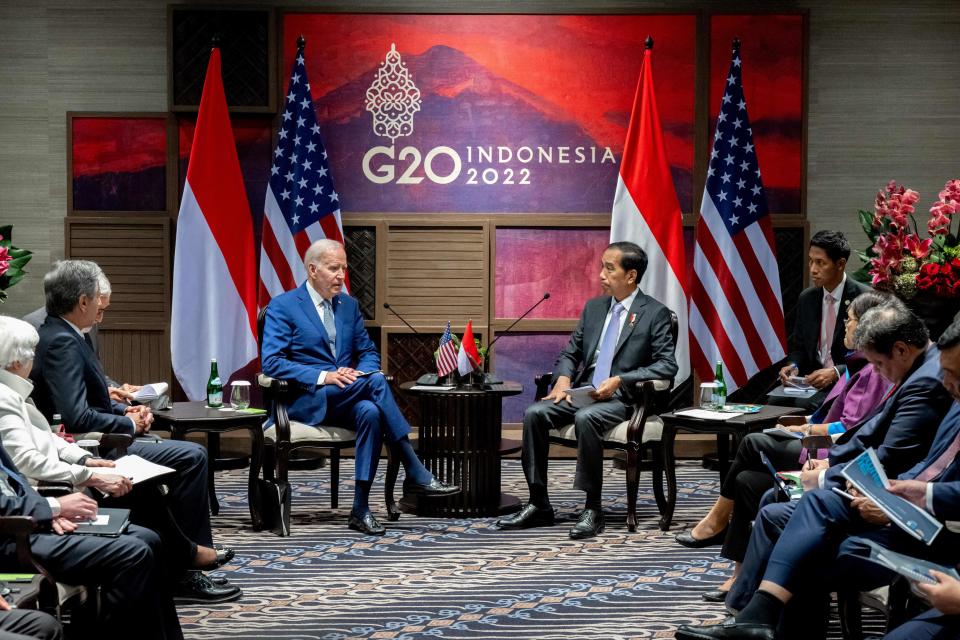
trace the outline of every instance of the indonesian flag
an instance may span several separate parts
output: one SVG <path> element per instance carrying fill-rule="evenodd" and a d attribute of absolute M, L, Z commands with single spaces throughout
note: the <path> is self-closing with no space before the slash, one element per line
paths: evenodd
<path fill-rule="evenodd" d="M 481 358 L 476 346 L 472 328 L 472 319 L 466 326 L 460 346 L 457 359 L 457 368 L 460 375 L 467 375 L 477 367 L 480 366 Z"/>
<path fill-rule="evenodd" d="M 651 58 L 652 43 L 645 52 L 621 163 L 613 206 L 610 241 L 631 241 L 643 248 L 649 259 L 648 267 L 640 283 L 642 291 L 659 301 L 675 313 L 678 319 L 678 339 L 676 347 L 676 358 L 679 369 L 675 381 L 677 386 L 690 376 L 690 367 L 684 242 L 682 227 L 682 216 L 665 150 L 655 97 Z"/>
<path fill-rule="evenodd" d="M 171 331 L 171 350 L 174 373 L 191 401 L 205 399 L 211 358 L 218 359 L 218 370 L 224 383 L 236 372 L 258 356 L 256 337 L 256 281 L 253 223 L 243 183 L 222 82 L 220 52 L 215 47 L 212 51 L 206 74 L 177 225 L 174 262 Z"/>

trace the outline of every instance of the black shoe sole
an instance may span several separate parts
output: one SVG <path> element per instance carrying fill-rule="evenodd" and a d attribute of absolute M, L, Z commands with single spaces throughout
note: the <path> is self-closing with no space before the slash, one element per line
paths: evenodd
<path fill-rule="evenodd" d="M 386 531 L 385 529 L 380 531 L 372 531 L 360 525 L 356 525 L 352 523 L 348 523 L 348 528 L 355 531 L 362 533 L 366 535 L 375 536 L 381 536 L 385 535 Z"/>
<path fill-rule="evenodd" d="M 600 526 L 593 532 L 577 532 L 571 531 L 569 535 L 569 539 L 575 540 L 588 539 L 594 537 L 603 533 L 605 529 L 605 526 Z"/>
<path fill-rule="evenodd" d="M 204 598 L 192 596 L 174 596 L 174 601 L 175 605 L 181 605 L 196 604 L 200 605 L 207 604 L 218 604 L 230 602 L 238 600 L 243 596 L 242 591 L 238 590 L 236 593 L 224 596 L 209 598 Z"/>
<path fill-rule="evenodd" d="M 706 539 L 696 539 L 692 537 L 692 533 L 686 532 L 686 536 L 679 534 L 674 537 L 677 543 L 687 548 L 697 549 L 724 544 L 727 530 L 724 530 Z"/>

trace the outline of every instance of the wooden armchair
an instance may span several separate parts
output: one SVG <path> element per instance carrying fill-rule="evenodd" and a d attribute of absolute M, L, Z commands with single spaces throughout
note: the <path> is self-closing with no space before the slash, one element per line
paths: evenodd
<path fill-rule="evenodd" d="M 626 478 L 627 500 L 627 527 L 630 532 L 635 532 L 637 527 L 636 507 L 639 483 L 640 464 L 645 453 L 649 452 L 652 460 L 653 490 L 660 514 L 666 513 L 667 503 L 663 488 L 664 465 L 660 443 L 664 424 L 657 414 L 667 411 L 670 401 L 670 392 L 673 380 L 645 380 L 637 383 L 633 413 L 631 418 L 611 427 L 604 436 L 604 447 L 625 452 L 626 458 L 624 466 Z M 577 446 L 575 427 L 573 423 L 550 431 L 550 441 L 555 444 L 573 448 Z M 547 395 L 552 378 L 552 373 L 535 376 L 536 401 Z M 676 315 L 671 312 L 673 342 L 677 342 L 678 324 Z"/>
<path fill-rule="evenodd" d="M 356 446 L 356 431 L 342 427 L 321 424 L 311 425 L 291 420 L 287 412 L 287 401 L 297 389 L 297 382 L 272 378 L 262 373 L 257 377 L 274 424 L 265 430 L 264 473 L 265 486 L 261 488 L 265 505 L 264 522 L 276 535 L 290 536 L 291 493 L 289 482 L 289 469 L 294 468 L 308 468 L 317 469 L 322 467 L 320 455 L 328 455 L 331 480 L 331 508 L 337 509 L 339 499 L 339 475 L 341 451 Z M 388 513 L 391 520 L 396 520 L 400 513 L 393 504 L 393 487 L 389 486 Z M 262 345 L 265 308 L 258 314 L 258 336 Z"/>

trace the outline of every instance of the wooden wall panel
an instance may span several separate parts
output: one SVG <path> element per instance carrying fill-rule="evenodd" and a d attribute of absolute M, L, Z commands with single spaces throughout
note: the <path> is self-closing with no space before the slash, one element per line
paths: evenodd
<path fill-rule="evenodd" d="M 139 384 L 161 381 L 170 381 L 169 332 L 161 330 L 147 330 L 141 331 L 105 328 L 98 332 L 98 352 L 106 374 L 117 381 Z"/>
<path fill-rule="evenodd" d="M 489 232 L 487 225 L 463 226 L 453 223 L 445 226 L 389 225 L 387 240 L 386 289 L 387 302 L 412 324 L 444 324 L 448 320 L 461 326 L 472 319 L 475 325 L 487 325 L 488 309 Z M 395 316 L 385 316 L 385 326 L 398 326 L 403 325 Z"/>

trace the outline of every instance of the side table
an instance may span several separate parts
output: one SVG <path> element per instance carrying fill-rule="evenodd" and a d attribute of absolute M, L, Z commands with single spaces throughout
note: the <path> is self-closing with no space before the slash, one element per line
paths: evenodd
<path fill-rule="evenodd" d="M 264 441 L 262 424 L 267 415 L 250 413 L 227 409 L 223 410 L 207 408 L 204 401 L 174 403 L 167 409 L 154 412 L 155 419 L 154 428 L 158 430 L 169 430 L 173 439 L 184 440 L 189 432 L 201 432 L 214 435 L 218 444 L 220 434 L 239 429 L 246 429 L 251 435 L 251 449 L 248 486 L 248 500 L 253 529 L 258 530 L 263 528 L 260 493 L 257 480 L 261 470 L 262 464 Z M 213 460 L 208 460 L 208 467 L 210 492 L 214 491 L 213 475 L 214 471 Z M 215 499 L 215 492 L 211 497 L 211 504 Z"/>
<path fill-rule="evenodd" d="M 514 441 L 502 440 L 502 398 L 522 393 L 522 384 L 506 381 L 483 388 L 465 386 L 447 390 L 418 386 L 413 381 L 401 384 L 400 389 L 419 398 L 420 406 L 420 421 L 418 441 L 418 453 L 427 468 L 443 481 L 459 484 L 462 489 L 461 493 L 445 498 L 431 498 L 412 503 L 402 500 L 399 504 L 401 511 L 415 511 L 419 514 L 446 517 L 473 517 L 497 515 L 520 509 L 520 501 L 515 497 L 501 493 L 501 454 L 518 450 Z"/>
<path fill-rule="evenodd" d="M 659 525 L 661 530 L 665 531 L 669 529 L 676 504 L 676 478 L 674 445 L 678 431 L 705 434 L 716 434 L 717 441 L 720 477 L 722 482 L 730 466 L 729 441 L 731 437 L 736 444 L 749 432 L 773 426 L 781 416 L 804 413 L 802 408 L 764 405 L 758 413 L 747 413 L 725 420 L 714 420 L 678 415 L 680 412 L 695 408 L 691 407 L 660 415 L 664 424 L 661 443 L 667 486 L 666 510 L 662 513 Z"/>

